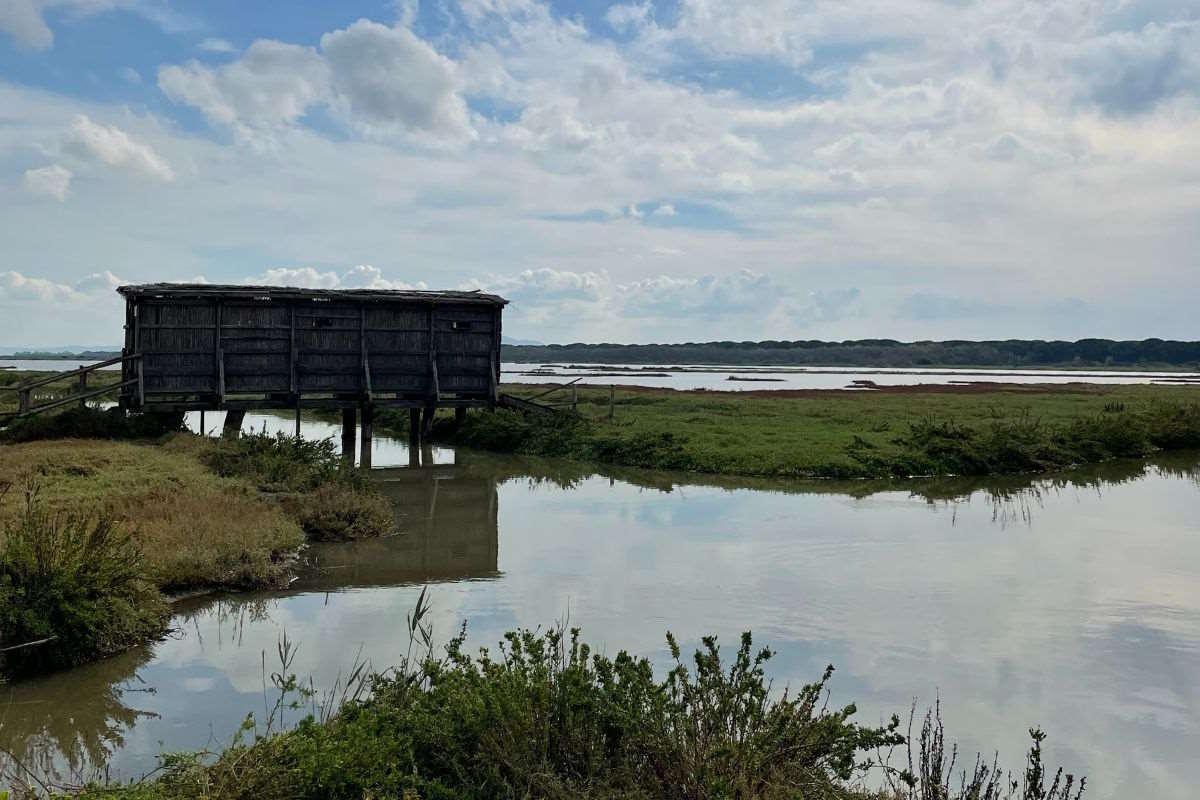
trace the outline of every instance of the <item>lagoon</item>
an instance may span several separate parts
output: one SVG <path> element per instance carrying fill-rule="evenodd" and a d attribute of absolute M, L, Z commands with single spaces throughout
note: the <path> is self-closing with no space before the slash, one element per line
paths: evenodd
<path fill-rule="evenodd" d="M 600 648 L 628 647 L 665 665 L 668 628 L 688 647 L 714 632 L 730 647 L 745 628 L 778 651 L 770 672 L 779 682 L 806 683 L 834 663 L 833 703 L 856 701 L 863 721 L 872 722 L 940 698 L 949 733 L 968 757 L 998 748 L 1005 764 L 1020 766 L 1031 725 L 1048 731 L 1047 757 L 1089 777 L 1089 797 L 1190 798 L 1200 778 L 1200 505 L 1200 453 L 1149 462 L 1116 462 L 1060 475 L 971 481 L 945 479 L 904 484 L 746 481 L 512 458 L 440 448 L 412 468 L 405 444 L 377 437 L 374 476 L 396 511 L 396 535 L 380 540 L 309 548 L 309 565 L 287 591 L 200 597 L 179 603 L 170 638 L 99 663 L 4 688 L 0 745 L 62 773 L 99 768 L 126 779 L 149 771 L 161 751 L 222 747 L 247 713 L 264 710 L 264 673 L 277 668 L 276 646 L 284 634 L 300 647 L 292 670 L 326 688 L 360 656 L 383 668 L 404 655 L 404 621 L 423 585 L 430 585 L 436 633 L 446 639 L 466 620 L 472 646 L 493 646 L 505 630 L 566 620 Z M 290 418 L 248 415 L 246 427 L 291 430 Z M 336 425 L 304 421 L 305 436 L 325 438 L 339 432 Z M 219 427 L 219 415 L 208 414 L 205 427 Z"/>

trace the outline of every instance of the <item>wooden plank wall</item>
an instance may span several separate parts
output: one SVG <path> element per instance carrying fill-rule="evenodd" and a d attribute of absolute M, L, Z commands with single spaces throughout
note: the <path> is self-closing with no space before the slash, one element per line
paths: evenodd
<path fill-rule="evenodd" d="M 136 332 L 126 342 L 142 352 L 145 389 L 150 404 L 157 397 L 202 396 L 220 402 L 239 395 L 260 395 L 281 405 L 299 396 L 315 401 L 324 396 L 351 397 L 433 402 L 460 397 L 486 400 L 490 396 L 494 369 L 498 375 L 499 310 L 491 305 L 368 301 L 177 300 L 170 298 L 145 298 L 136 302 L 136 311 L 131 317 Z"/>
<path fill-rule="evenodd" d="M 147 394 L 170 393 L 215 393 L 218 387 L 214 368 L 216 339 L 215 334 L 216 327 L 215 306 L 205 303 L 138 303 L 137 308 L 135 347 L 142 355 L 144 390 Z"/>

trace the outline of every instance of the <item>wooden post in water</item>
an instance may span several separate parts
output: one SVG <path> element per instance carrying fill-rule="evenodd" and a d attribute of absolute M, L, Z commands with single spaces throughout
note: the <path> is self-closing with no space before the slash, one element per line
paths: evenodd
<path fill-rule="evenodd" d="M 295 439 L 301 439 L 301 402 L 300 397 L 297 393 L 296 399 L 295 414 Z"/>
<path fill-rule="evenodd" d="M 422 444 L 427 443 L 432 434 L 436 407 L 432 405 L 426 405 L 423 410 L 422 418 L 421 435 Z"/>
<path fill-rule="evenodd" d="M 205 422 L 205 410 L 201 409 L 200 412 L 200 424 L 199 422 L 200 434 L 202 436 L 206 436 L 207 434 Z"/>
<path fill-rule="evenodd" d="M 227 439 L 233 439 L 238 438 L 246 413 L 244 410 L 235 410 L 231 409 L 226 412 L 222 430 L 222 438 Z"/>
<path fill-rule="evenodd" d="M 368 469 L 372 468 L 373 404 L 367 403 L 362 406 L 361 415 L 360 469 Z"/>
<path fill-rule="evenodd" d="M 421 438 L 421 427 L 420 418 L 421 412 L 419 408 L 411 408 L 409 416 L 409 444 L 410 450 L 415 452 L 419 449 Z"/>
<path fill-rule="evenodd" d="M 342 460 L 353 464 L 355 455 L 356 425 L 356 410 L 352 407 L 343 409 L 342 414 L 342 425 L 341 444 Z"/>

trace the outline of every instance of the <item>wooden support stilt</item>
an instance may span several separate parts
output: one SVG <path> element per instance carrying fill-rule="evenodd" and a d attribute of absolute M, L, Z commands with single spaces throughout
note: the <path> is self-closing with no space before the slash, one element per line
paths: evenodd
<path fill-rule="evenodd" d="M 468 409 L 465 407 L 457 407 L 455 410 L 455 420 L 458 425 L 465 421 L 467 417 L 467 413 Z"/>
<path fill-rule="evenodd" d="M 436 407 L 430 405 L 424 407 L 422 416 L 421 437 L 423 445 L 428 442 L 432 434 Z"/>
<path fill-rule="evenodd" d="M 81 396 L 87 393 L 88 381 L 88 374 L 85 370 L 84 364 L 79 366 L 80 373 L 78 379 L 78 392 Z M 86 398 L 78 400 L 80 408 L 86 408 Z"/>
<path fill-rule="evenodd" d="M 409 425 L 409 445 L 411 450 L 415 451 L 419 448 L 421 439 L 421 425 L 420 420 L 421 412 L 419 408 L 411 408 L 409 414 L 410 414 Z"/>
<path fill-rule="evenodd" d="M 199 431 L 201 436 L 206 436 L 207 434 L 205 422 L 205 410 L 200 410 Z"/>
<path fill-rule="evenodd" d="M 359 464 L 362 469 L 370 469 L 372 465 L 373 404 L 364 404 L 361 409 L 361 433 L 360 456 Z"/>
<path fill-rule="evenodd" d="M 356 427 L 356 410 L 353 408 L 347 408 L 342 410 L 342 423 L 341 446 L 342 460 L 353 464 L 355 455 Z"/>
<path fill-rule="evenodd" d="M 222 438 L 227 439 L 233 439 L 238 438 L 244 421 L 246 412 L 243 410 L 227 410 L 222 429 Z"/>
<path fill-rule="evenodd" d="M 296 439 L 301 439 L 301 403 L 298 395 L 296 399 L 295 416 L 295 435 Z"/>

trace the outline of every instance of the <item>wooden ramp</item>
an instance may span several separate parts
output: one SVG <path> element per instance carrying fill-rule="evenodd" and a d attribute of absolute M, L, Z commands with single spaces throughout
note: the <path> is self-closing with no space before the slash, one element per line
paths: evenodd
<path fill-rule="evenodd" d="M 555 385 L 528 398 L 521 398 L 511 395 L 502 393 L 497 396 L 497 404 L 504 407 L 527 412 L 544 413 L 557 413 L 560 409 L 568 407 L 573 411 L 577 410 L 578 401 L 577 384 L 582 378 L 577 378 L 565 384 Z M 569 390 L 570 394 L 569 399 L 552 401 L 550 396 Z"/>
<path fill-rule="evenodd" d="M 86 400 L 139 386 L 139 377 L 93 389 L 88 389 L 88 378 L 93 372 L 113 365 L 136 361 L 140 355 L 118 357 L 24 382 L 15 386 L 0 387 L 0 391 L 16 392 L 18 400 L 17 411 L 0 412 L 0 428 L 15 420 L 27 417 L 69 405 L 86 405 Z M 66 380 L 74 377 L 78 383 L 76 391 L 65 396 L 52 399 L 35 405 L 33 391 L 41 387 Z"/>
<path fill-rule="evenodd" d="M 553 406 L 519 398 L 509 394 L 499 393 L 497 404 L 502 407 L 526 412 L 537 413 L 557 413 L 558 409 Z"/>

